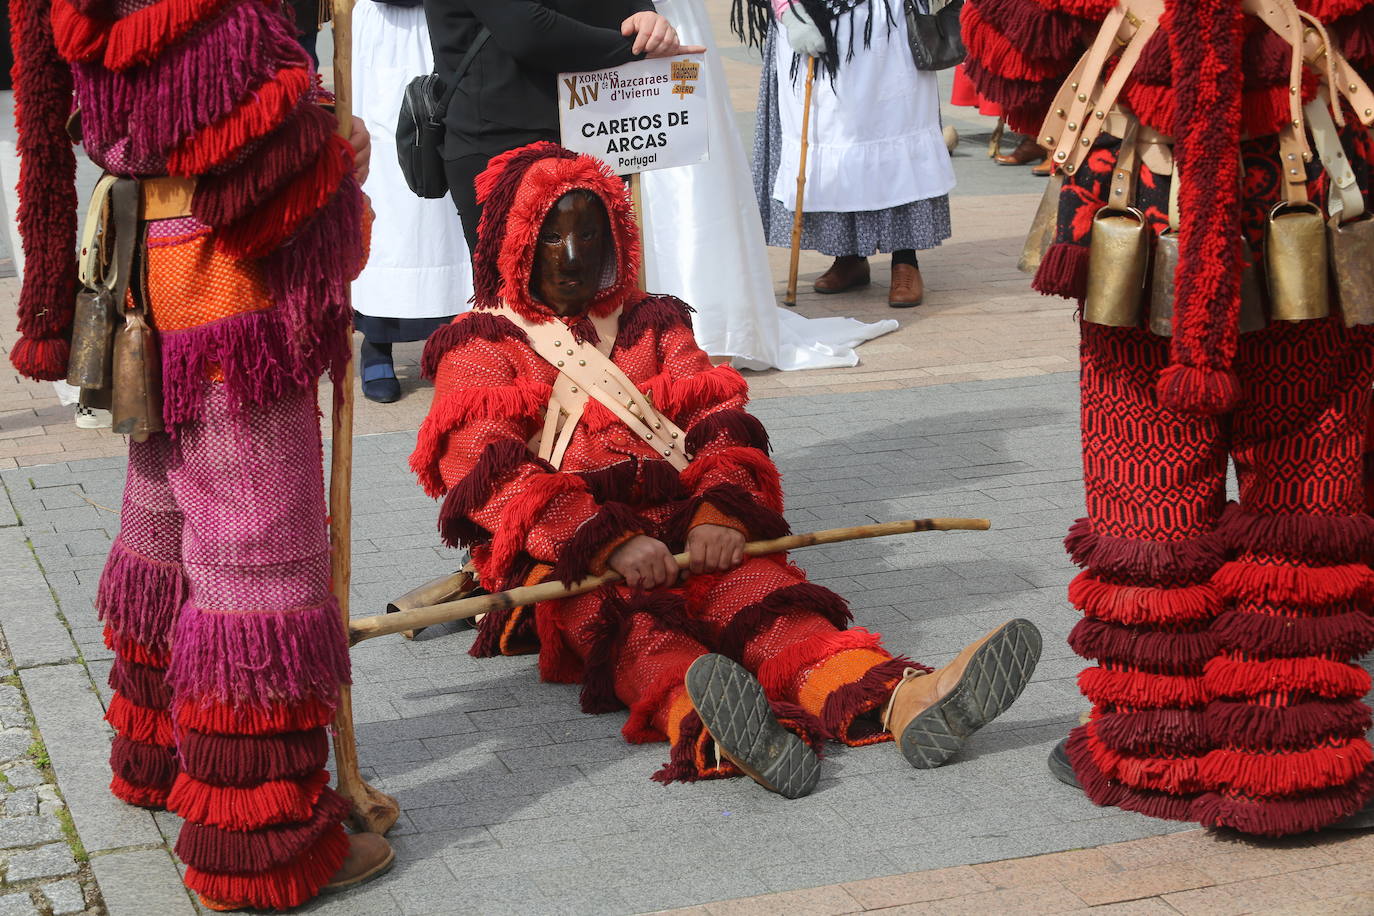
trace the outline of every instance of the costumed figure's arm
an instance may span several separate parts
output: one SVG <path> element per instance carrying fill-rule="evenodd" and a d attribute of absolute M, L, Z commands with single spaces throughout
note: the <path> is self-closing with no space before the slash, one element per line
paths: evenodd
<path fill-rule="evenodd" d="M 435 368 L 435 401 L 419 432 L 411 464 L 427 494 L 444 497 L 438 527 L 448 545 L 487 545 L 489 551 L 482 572 L 505 587 L 522 584 L 533 563 L 551 567 L 555 576 L 567 583 L 606 570 L 606 561 L 613 549 L 646 529 L 630 508 L 618 503 L 598 504 L 580 475 L 558 471 L 532 453 L 526 444 L 539 430 L 552 392 L 549 385 L 520 378 L 505 349 L 518 345 L 523 334 L 506 321 L 478 312 L 462 316 L 454 327 L 468 330 L 467 338 L 443 355 Z"/>
<path fill-rule="evenodd" d="M 661 372 L 641 386 L 657 408 L 686 432 L 686 449 L 693 459 L 680 477 L 691 498 L 677 518 L 672 536 L 685 539 L 688 530 L 702 524 L 727 525 L 743 532 L 749 540 L 778 537 L 789 531 L 782 514 L 783 502 L 779 471 L 768 456 L 768 436 L 761 422 L 745 410 L 748 398 L 747 382 L 728 364 L 713 366 L 694 338 L 688 316 L 689 308 L 679 300 L 665 296 L 643 302 L 625 321 L 617 345 L 630 347 L 649 326 L 655 327 Z"/>
<path fill-rule="evenodd" d="M 13 72 L 20 169 L 17 217 L 25 258 L 18 313 L 20 338 L 10 351 L 10 361 L 21 374 L 34 379 L 55 380 L 66 377 L 69 348 L 67 337 L 72 319 L 76 282 L 75 248 L 77 228 L 74 149 L 63 125 L 72 110 L 72 71 L 56 50 L 48 0 L 11 0 L 10 13 L 15 59 Z"/>

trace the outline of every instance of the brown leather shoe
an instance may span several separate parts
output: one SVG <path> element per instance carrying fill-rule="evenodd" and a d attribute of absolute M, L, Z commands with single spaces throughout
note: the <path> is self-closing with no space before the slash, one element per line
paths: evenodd
<path fill-rule="evenodd" d="M 842 256 L 836 258 L 830 267 L 814 282 L 813 287 L 817 293 L 828 294 L 836 294 L 860 287 L 870 284 L 870 272 L 867 258 L 858 256 Z"/>
<path fill-rule="evenodd" d="M 1040 162 L 1048 158 L 1048 151 L 1042 147 L 1031 137 L 1027 136 L 1023 138 L 1019 145 L 1010 153 L 996 156 L 995 161 L 1000 165 L 1020 166 Z"/>
<path fill-rule="evenodd" d="M 1053 175 L 1053 163 L 1048 157 L 1045 160 L 1031 168 L 1030 173 L 1035 176 L 1047 178 Z"/>
<path fill-rule="evenodd" d="M 1025 619 L 1014 619 L 965 648 L 947 665 L 928 674 L 909 667 L 902 681 L 896 686 L 883 717 L 883 726 L 891 733 L 904 756 L 915 768 L 935 768 L 947 762 L 961 747 L 967 738 L 1007 709 L 1023 690 L 1039 659 L 1043 640 L 1037 628 Z"/>
<path fill-rule="evenodd" d="M 923 279 L 918 268 L 909 264 L 893 264 L 891 268 L 891 282 L 888 300 L 889 306 L 895 308 L 911 308 L 921 305 L 923 301 L 924 289 Z"/>
<path fill-rule="evenodd" d="M 350 849 L 344 861 L 329 882 L 322 888 L 321 893 L 333 893 L 357 886 L 383 874 L 391 868 L 395 861 L 395 854 L 387 840 L 379 833 L 364 832 L 349 835 Z"/>

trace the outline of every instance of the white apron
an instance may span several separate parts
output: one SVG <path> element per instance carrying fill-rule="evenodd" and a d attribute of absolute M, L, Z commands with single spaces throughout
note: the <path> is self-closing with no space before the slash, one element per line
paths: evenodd
<path fill-rule="evenodd" d="M 941 132 L 936 74 L 917 70 L 912 59 L 900 0 L 869 0 L 875 4 L 871 46 L 862 45 L 862 28 L 868 9 L 862 4 L 855 12 L 855 45 L 852 59 L 844 60 L 847 49 L 842 43 L 840 67 L 833 83 L 819 71 L 814 81 L 807 168 L 803 207 L 805 212 L 863 212 L 878 211 L 948 194 L 956 186 L 953 166 Z M 782 143 L 772 197 L 795 212 L 805 80 L 804 57 L 795 82 L 791 77 L 793 52 L 784 29 L 778 28 L 775 58 Z M 888 30 L 882 4 L 887 3 L 896 24 Z M 847 40 L 849 25 L 841 23 L 838 31 Z"/>
<path fill-rule="evenodd" d="M 709 111 L 710 161 L 701 165 L 643 172 L 641 185 L 644 214 L 646 286 L 650 291 L 675 294 L 697 309 L 693 321 L 697 342 L 714 357 L 731 357 L 737 367 L 754 369 L 777 368 L 783 370 L 857 366 L 855 345 L 896 329 L 897 321 L 887 320 L 869 324 L 846 318 L 809 319 L 777 305 L 751 174 L 733 115 L 723 69 L 701 0 L 657 0 L 655 8 L 675 26 L 684 44 L 705 45 Z"/>
<path fill-rule="evenodd" d="M 422 7 L 400 7 L 360 0 L 353 10 L 352 73 L 355 113 L 364 121 L 373 141 L 370 171 L 364 187 L 376 215 L 367 265 L 352 286 L 353 308 L 363 315 L 385 318 L 428 318 L 450 316 L 467 310 L 473 290 L 470 259 L 455 206 L 448 197 L 429 201 L 410 192 L 401 173 L 395 150 L 395 129 L 404 89 L 412 78 L 432 71 L 432 50 Z"/>

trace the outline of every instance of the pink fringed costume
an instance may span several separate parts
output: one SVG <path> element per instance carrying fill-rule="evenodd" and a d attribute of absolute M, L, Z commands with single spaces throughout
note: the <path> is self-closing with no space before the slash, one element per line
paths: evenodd
<path fill-rule="evenodd" d="M 341 825 L 348 804 L 328 787 L 326 728 L 350 670 L 339 610 L 331 595 L 316 390 L 317 378 L 348 359 L 350 319 L 345 295 L 365 256 L 365 208 L 347 143 L 336 137 L 316 75 L 277 4 L 251 0 L 13 0 L 17 58 L 16 90 L 22 159 L 20 225 L 28 260 L 20 313 L 21 340 L 10 355 L 18 370 L 34 378 L 63 378 L 73 298 L 74 160 L 63 126 L 75 100 L 86 154 L 110 173 L 138 178 L 173 176 L 196 180 L 188 215 L 145 223 L 146 299 L 160 345 L 166 433 L 132 445 L 120 530 L 101 579 L 97 602 L 116 661 L 111 674 L 112 792 L 133 805 L 168 808 L 186 819 L 177 846 L 190 888 L 217 902 L 260 908 L 294 907 L 312 898 L 337 870 L 350 846 Z"/>

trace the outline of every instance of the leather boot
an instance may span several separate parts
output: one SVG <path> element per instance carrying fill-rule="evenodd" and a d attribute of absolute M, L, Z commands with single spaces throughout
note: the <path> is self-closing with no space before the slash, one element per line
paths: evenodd
<path fill-rule="evenodd" d="M 1047 762 L 1051 774 L 1059 781 L 1074 788 L 1082 788 L 1069 760 L 1067 752 L 1067 737 L 1058 742 L 1049 755 Z"/>
<path fill-rule="evenodd" d="M 343 862 L 330 881 L 321 889 L 320 894 L 337 892 L 357 886 L 385 873 L 394 865 L 395 855 L 387 840 L 381 834 L 366 832 L 349 835 L 350 849 Z M 218 901 L 198 894 L 199 903 L 207 910 L 223 912 L 253 908 L 244 903 Z"/>
<path fill-rule="evenodd" d="M 923 279 L 918 268 L 909 264 L 900 264 L 894 263 L 891 267 L 891 282 L 888 300 L 889 306 L 893 308 L 911 308 L 921 305 L 923 301 L 924 289 Z"/>
<path fill-rule="evenodd" d="M 817 293 L 828 294 L 842 293 L 855 288 L 866 286 L 870 283 L 870 272 L 867 258 L 858 256 L 841 256 L 836 258 L 830 267 L 813 283 L 813 288 Z"/>
<path fill-rule="evenodd" d="M 1044 161 L 1036 165 L 1031 168 L 1031 174 L 1037 177 L 1042 177 L 1047 178 L 1053 176 L 1053 162 L 1047 158 Z"/>
<path fill-rule="evenodd" d="M 1027 136 L 1023 138 L 1019 145 L 1010 153 L 996 156 L 995 161 L 1000 165 L 1020 166 L 1040 162 L 1048 157 L 1048 151 L 1042 147 L 1031 137 Z"/>
<path fill-rule="evenodd" d="M 948 761 L 962 746 L 968 737 L 1006 710 L 1021 693 L 1034 670 L 1042 649 L 1042 637 L 1033 623 L 1023 619 L 1013 619 L 965 648 L 948 664 L 927 674 L 908 667 L 902 681 L 895 688 L 883 716 L 883 725 L 893 736 L 899 749 L 913 767 L 924 769 L 938 767 Z"/>

